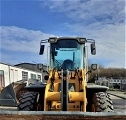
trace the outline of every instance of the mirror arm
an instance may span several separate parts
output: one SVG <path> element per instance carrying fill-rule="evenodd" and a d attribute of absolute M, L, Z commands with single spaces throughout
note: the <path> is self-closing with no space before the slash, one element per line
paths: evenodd
<path fill-rule="evenodd" d="M 90 70 L 85 73 L 88 74 L 92 72 L 92 70 Z"/>
<path fill-rule="evenodd" d="M 95 40 L 93 39 L 87 39 L 87 42 L 90 43 L 91 43 L 95 44 Z"/>
<path fill-rule="evenodd" d="M 43 72 L 46 72 L 49 76 L 49 72 L 43 69 Z"/>

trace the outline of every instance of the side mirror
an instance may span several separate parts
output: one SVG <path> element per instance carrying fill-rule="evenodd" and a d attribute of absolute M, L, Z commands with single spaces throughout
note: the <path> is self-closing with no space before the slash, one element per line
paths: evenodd
<path fill-rule="evenodd" d="M 43 55 L 44 51 L 44 49 L 45 45 L 41 45 L 40 48 L 40 50 L 39 55 Z"/>
<path fill-rule="evenodd" d="M 92 44 L 91 45 L 91 54 L 94 55 L 96 54 L 96 48 L 94 43 Z"/>
<path fill-rule="evenodd" d="M 92 64 L 91 66 L 91 70 L 96 70 L 97 68 L 97 64 Z"/>
<path fill-rule="evenodd" d="M 42 70 L 43 70 L 43 64 L 37 64 L 37 69 Z"/>

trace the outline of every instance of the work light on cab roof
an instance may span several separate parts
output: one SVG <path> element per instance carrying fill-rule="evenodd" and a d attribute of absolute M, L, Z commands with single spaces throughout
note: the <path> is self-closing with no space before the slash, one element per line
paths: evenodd
<path fill-rule="evenodd" d="M 62 40 L 66 38 L 64 38 L 60 38 L 60 39 L 56 37 L 52 37 L 50 38 L 49 38 L 48 42 L 51 43 L 56 43 L 57 41 L 58 40 Z M 76 38 L 76 39 L 79 43 L 84 44 L 87 42 L 86 38 Z M 68 39 L 74 39 L 72 38 L 67 38 Z"/>

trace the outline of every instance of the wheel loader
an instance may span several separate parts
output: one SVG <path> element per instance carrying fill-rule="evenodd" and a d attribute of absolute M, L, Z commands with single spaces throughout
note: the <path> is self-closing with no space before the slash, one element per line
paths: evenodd
<path fill-rule="evenodd" d="M 107 91 L 109 89 L 105 86 L 100 86 L 90 82 L 88 79 L 92 71 L 97 70 L 97 64 L 92 64 L 89 70 L 88 67 L 89 67 L 88 62 L 88 56 L 89 48 L 92 55 L 96 54 L 95 40 L 91 39 L 87 39 L 83 37 L 52 37 L 45 40 L 41 40 L 40 45 L 40 50 L 39 55 L 43 55 L 44 59 L 47 58 L 47 69 L 44 69 L 43 64 L 37 64 L 38 69 L 47 74 L 43 77 L 47 81 L 46 84 L 36 85 L 25 86 L 26 92 L 21 95 L 17 108 L 18 108 L 18 111 L 10 111 L 2 112 L 0 116 L 8 119 L 15 119 L 32 120 L 30 119 L 39 120 L 59 120 L 57 119 L 68 120 L 78 119 L 85 120 L 92 120 L 96 119 L 101 120 L 114 120 L 112 119 L 122 120 L 126 119 L 126 113 L 120 112 L 114 112 L 113 103 Z"/>

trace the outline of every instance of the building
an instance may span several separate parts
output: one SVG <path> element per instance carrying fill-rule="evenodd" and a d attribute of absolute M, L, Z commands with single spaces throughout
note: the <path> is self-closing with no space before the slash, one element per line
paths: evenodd
<path fill-rule="evenodd" d="M 2 63 L 0 63 L 0 87 L 2 87 L 2 88 L 10 84 L 11 83 L 22 80 L 27 81 L 28 79 L 32 79 L 33 78 L 38 79 L 42 81 L 42 73 L 40 71 L 36 71 L 32 69 L 29 69 L 18 66 L 13 66 L 8 64 Z"/>
<path fill-rule="evenodd" d="M 23 68 L 34 71 L 38 72 L 42 72 L 37 68 L 37 64 L 29 63 L 22 63 L 18 64 L 14 65 L 14 66 Z"/>
<path fill-rule="evenodd" d="M 123 77 L 117 78 L 108 78 L 102 77 L 104 78 L 98 78 L 100 79 L 96 81 L 96 84 L 108 86 L 108 87 L 122 90 L 126 90 L 126 78 L 121 78 Z"/>
<path fill-rule="evenodd" d="M 30 70 L 37 71 L 35 72 L 40 72 L 42 75 L 42 82 L 47 82 L 44 80 L 44 76 L 47 75 L 48 75 L 46 71 L 48 71 L 47 68 L 47 66 L 43 65 L 43 70 L 39 70 L 37 66 L 39 64 L 27 63 L 19 63 L 21 64 L 17 64 L 14 66 L 24 68 Z"/>

